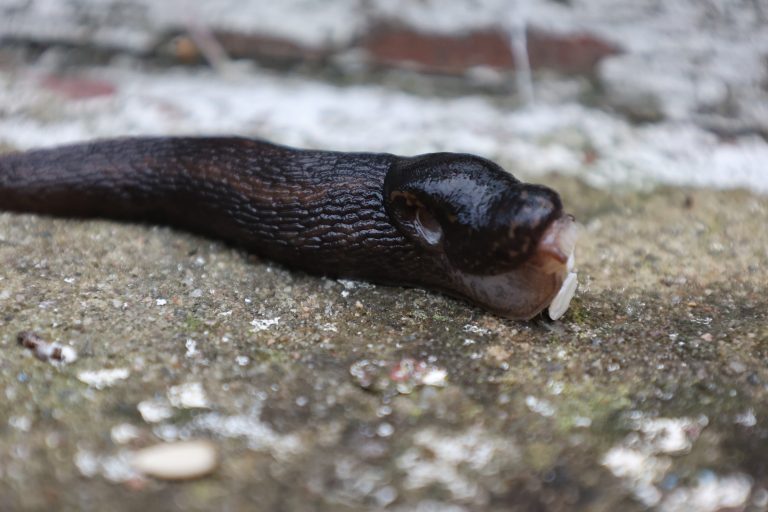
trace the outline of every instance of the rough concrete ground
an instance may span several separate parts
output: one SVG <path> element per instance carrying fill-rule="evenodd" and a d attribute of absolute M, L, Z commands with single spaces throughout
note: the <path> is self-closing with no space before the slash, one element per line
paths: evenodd
<path fill-rule="evenodd" d="M 247 509 L 355 510 L 382 507 L 406 510 L 488 510 L 643 509 L 643 504 L 678 511 L 682 498 L 703 500 L 699 510 L 749 507 L 762 510 L 768 500 L 766 331 L 768 246 L 764 229 L 768 199 L 747 193 L 668 188 L 646 193 L 595 190 L 571 179 L 549 177 L 586 228 L 578 253 L 582 287 L 569 313 L 557 323 L 505 321 L 463 303 L 424 291 L 334 281 L 292 272 L 218 243 L 164 228 L 0 214 L 2 388 L 0 454 L 0 509 L 18 509 Z M 142 479 L 130 471 L 125 454 L 139 446 L 180 438 L 213 438 L 222 460 L 214 475 L 184 484 Z M 14 340 L 20 330 L 32 330 L 76 348 L 81 359 L 61 368 L 36 360 Z M 444 386 L 412 386 L 389 371 L 406 357 L 448 371 Z M 127 369 L 128 376 L 101 390 L 77 379 L 84 370 Z M 188 407 L 169 396 L 169 387 L 193 384 Z M 169 417 L 151 423 L 139 411 L 142 402 L 168 412 Z"/>

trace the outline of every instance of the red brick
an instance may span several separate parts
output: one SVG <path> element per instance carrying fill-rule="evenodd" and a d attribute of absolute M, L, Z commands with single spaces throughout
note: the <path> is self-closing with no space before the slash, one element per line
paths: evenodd
<path fill-rule="evenodd" d="M 381 25 L 362 42 L 374 63 L 391 66 L 413 67 L 428 72 L 452 74 L 460 74 L 473 67 L 486 66 L 503 70 L 510 70 L 516 68 L 506 32 L 494 29 L 451 35 L 431 34 L 392 25 Z M 528 44 L 531 64 L 534 69 L 545 68 L 571 74 L 589 74 L 603 57 L 620 52 L 617 47 L 590 34 L 556 34 L 530 29 Z"/>
<path fill-rule="evenodd" d="M 536 30 L 528 30 L 528 48 L 531 65 L 534 69 L 552 69 L 563 73 L 576 74 L 589 74 L 593 72 L 598 62 L 605 57 L 620 53 L 619 47 L 588 33 L 568 34 L 554 34 Z"/>
<path fill-rule="evenodd" d="M 103 96 L 108 96 L 113 94 L 117 91 L 115 85 L 108 81 L 72 76 L 49 75 L 42 78 L 39 83 L 44 88 L 59 94 L 69 99 L 77 100 Z"/>
<path fill-rule="evenodd" d="M 315 62 L 327 57 L 330 52 L 328 48 L 318 48 L 305 46 L 287 39 L 265 35 L 230 32 L 216 32 L 215 37 L 228 56 L 239 59 L 293 61 L 304 61 Z"/>

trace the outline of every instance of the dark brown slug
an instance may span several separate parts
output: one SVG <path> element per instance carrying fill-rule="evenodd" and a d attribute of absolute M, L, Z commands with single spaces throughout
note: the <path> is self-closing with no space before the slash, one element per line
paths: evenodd
<path fill-rule="evenodd" d="M 113 139 L 0 156 L 0 210 L 84 217 L 103 217 L 166 223 L 233 242 L 272 260 L 316 274 L 356 278 L 397 285 L 422 286 L 466 299 L 507 318 L 528 319 L 549 306 L 567 279 L 575 241 L 575 227 L 556 192 L 543 186 L 522 183 L 489 160 L 466 154 L 437 153 L 411 157 L 369 153 L 349 153 L 295 149 L 252 139 L 228 137 L 166 137 Z"/>

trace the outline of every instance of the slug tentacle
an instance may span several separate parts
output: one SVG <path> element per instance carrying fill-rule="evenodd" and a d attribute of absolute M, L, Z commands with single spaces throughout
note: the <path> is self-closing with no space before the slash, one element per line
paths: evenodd
<path fill-rule="evenodd" d="M 168 223 L 240 244 L 266 257 L 310 272 L 367 279 L 386 283 L 428 287 L 463 298 L 509 318 L 526 319 L 538 314 L 557 296 L 557 310 L 561 315 L 571 297 L 558 293 L 570 272 L 576 232 L 572 218 L 564 213 L 559 195 L 547 187 L 522 183 L 493 162 L 468 154 L 437 153 L 405 158 L 387 154 L 300 150 L 251 139 L 231 137 L 172 137 L 115 139 L 0 156 L 0 209 L 70 216 L 101 217 Z"/>

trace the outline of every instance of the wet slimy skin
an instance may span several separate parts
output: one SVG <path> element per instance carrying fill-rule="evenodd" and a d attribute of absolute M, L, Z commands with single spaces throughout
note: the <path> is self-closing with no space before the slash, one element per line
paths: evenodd
<path fill-rule="evenodd" d="M 438 153 L 407 157 L 376 153 L 348 153 L 294 149 L 258 140 L 229 137 L 166 137 L 113 139 L 0 156 L 0 210 L 83 217 L 100 217 L 166 223 L 236 243 L 265 257 L 311 273 L 363 279 L 389 284 L 426 287 L 459 297 L 510 319 L 530 319 L 558 298 L 558 317 L 566 310 L 571 297 L 558 295 L 570 269 L 577 232 L 571 216 L 564 213 L 560 196 L 548 187 L 522 183 L 491 161 L 468 154 Z"/>

